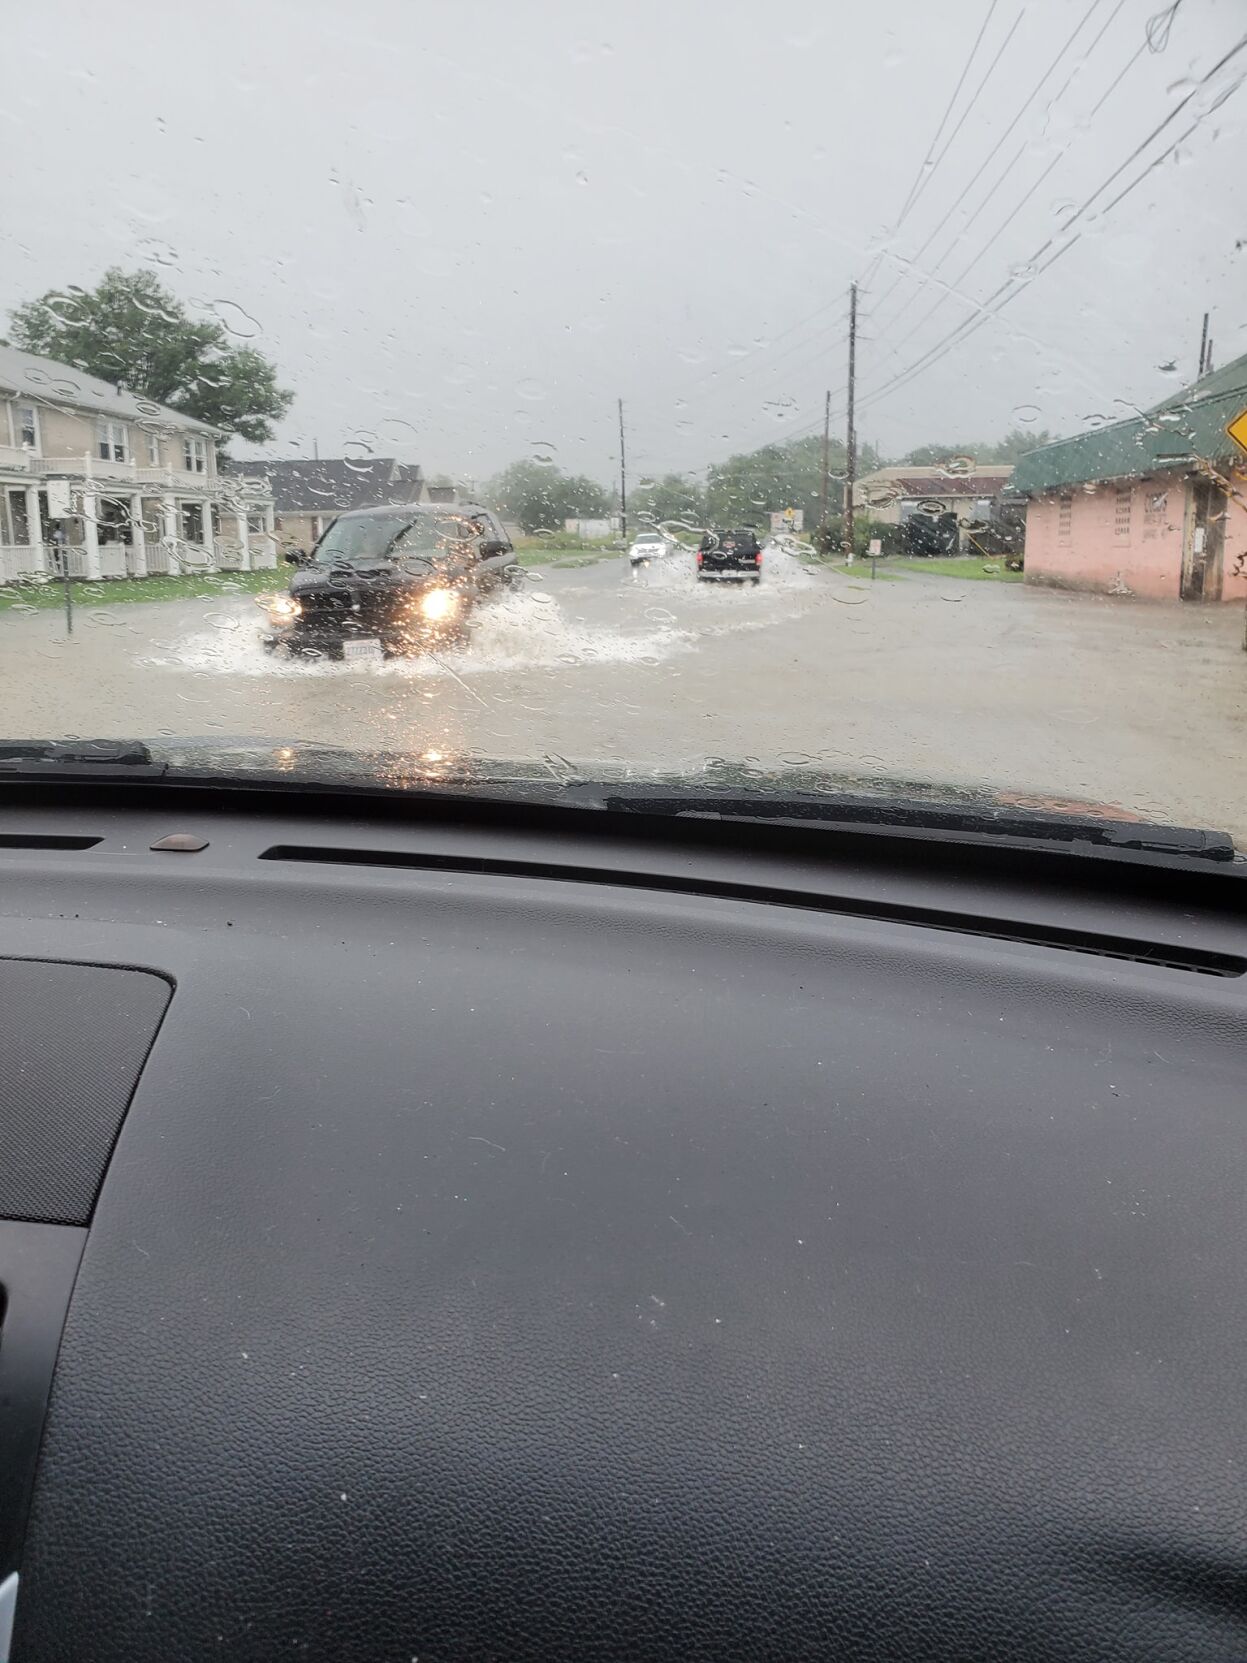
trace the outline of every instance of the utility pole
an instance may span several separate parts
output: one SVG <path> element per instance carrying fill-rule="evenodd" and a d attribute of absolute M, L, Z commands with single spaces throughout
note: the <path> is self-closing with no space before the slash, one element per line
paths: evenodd
<path fill-rule="evenodd" d="M 620 495 L 621 535 L 623 542 L 627 542 L 626 454 L 623 407 L 623 400 L 619 397 L 618 402 L 620 460 Z"/>
<path fill-rule="evenodd" d="M 854 489 L 856 471 L 855 399 L 857 307 L 857 283 L 852 282 L 850 292 L 850 318 L 847 401 L 846 470 L 842 548 L 849 563 L 853 561 Z"/>
<path fill-rule="evenodd" d="M 1198 374 L 1197 379 L 1202 378 L 1205 373 L 1206 365 L 1209 354 L 1209 332 L 1210 314 L 1206 311 L 1203 315 Z"/>
<path fill-rule="evenodd" d="M 830 413 L 831 393 L 828 389 L 825 394 L 825 410 L 822 447 L 822 456 L 819 523 L 820 528 L 826 528 L 828 511 L 829 475 Z"/>

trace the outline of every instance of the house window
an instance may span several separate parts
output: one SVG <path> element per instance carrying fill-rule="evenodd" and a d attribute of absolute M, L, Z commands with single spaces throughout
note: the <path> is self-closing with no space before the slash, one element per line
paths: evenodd
<path fill-rule="evenodd" d="M 162 464 L 161 443 L 161 436 L 157 433 L 149 432 L 146 437 L 146 443 L 148 462 L 149 466 L 158 467 Z"/>
<path fill-rule="evenodd" d="M 13 409 L 14 442 L 21 447 L 38 451 L 39 445 L 38 421 L 36 407 L 31 404 L 17 404 Z"/>
<path fill-rule="evenodd" d="M 120 500 L 101 498 L 97 510 L 97 535 L 100 545 L 113 544 L 131 545 L 133 538 L 133 528 L 128 503 Z"/>
<path fill-rule="evenodd" d="M 96 432 L 97 452 L 100 459 L 107 461 L 125 462 L 127 458 L 127 432 L 124 424 L 103 419 L 96 421 Z"/>
<path fill-rule="evenodd" d="M 29 527 L 24 493 L 15 491 L 9 493 L 9 505 L 13 536 L 12 540 L 15 545 L 29 545 Z"/>
<path fill-rule="evenodd" d="M 1058 525 L 1058 542 L 1068 545 L 1072 540 L 1072 496 L 1064 495 L 1059 498 Z"/>
<path fill-rule="evenodd" d="M 186 471 L 201 474 L 207 472 L 207 443 L 200 437 L 187 436 L 183 442 L 184 466 Z"/>
<path fill-rule="evenodd" d="M 203 509 L 202 504 L 192 503 L 184 503 L 181 509 L 181 536 L 187 542 L 193 544 L 202 544 L 204 532 Z"/>
<path fill-rule="evenodd" d="M 1131 533 L 1131 517 L 1133 497 L 1132 487 L 1125 487 L 1116 489 L 1114 528 L 1116 538 L 1121 541 L 1129 541 Z"/>

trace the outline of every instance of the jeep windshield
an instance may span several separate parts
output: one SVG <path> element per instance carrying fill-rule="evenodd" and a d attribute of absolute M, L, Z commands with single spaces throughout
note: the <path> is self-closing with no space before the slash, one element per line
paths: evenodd
<path fill-rule="evenodd" d="M 416 557 L 421 559 L 443 555 L 472 536 L 467 522 L 451 516 L 422 513 L 395 513 L 391 514 L 343 516 L 330 526 L 311 552 L 315 565 L 358 568 Z"/>

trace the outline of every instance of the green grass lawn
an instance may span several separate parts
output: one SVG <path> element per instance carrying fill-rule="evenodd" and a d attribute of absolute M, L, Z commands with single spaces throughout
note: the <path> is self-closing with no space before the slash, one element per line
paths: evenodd
<path fill-rule="evenodd" d="M 203 574 L 159 575 L 144 579 L 121 579 L 102 581 L 72 580 L 71 586 L 74 605 L 94 609 L 107 605 L 174 600 L 218 599 L 284 588 L 287 575 L 283 568 L 268 570 Z M 8 585 L 0 588 L 0 612 L 16 609 L 59 609 L 64 607 L 64 588 L 60 580 L 43 584 Z"/>
<path fill-rule="evenodd" d="M 155 576 L 145 579 L 71 580 L 74 606 L 94 610 L 105 606 L 178 600 L 218 600 L 285 588 L 290 573 L 284 565 L 272 570 Z M 532 545 L 517 548 L 518 562 L 525 567 L 549 565 L 557 569 L 571 569 L 594 564 L 619 552 L 607 547 L 566 542 L 549 545 L 535 539 Z M 42 584 L 17 584 L 0 587 L 0 612 L 64 608 L 64 589 L 60 580 Z"/>
<path fill-rule="evenodd" d="M 518 563 L 526 568 L 548 565 L 558 568 L 575 568 L 594 564 L 619 552 L 606 546 L 588 545 L 581 543 L 551 543 L 535 540 L 517 545 L 516 551 Z"/>
<path fill-rule="evenodd" d="M 1023 572 L 1007 570 L 1002 560 L 979 557 L 936 557 L 927 559 L 903 557 L 893 557 L 880 564 L 881 576 L 884 565 L 895 571 L 911 572 L 922 576 L 949 577 L 977 581 L 999 581 L 1021 583 L 1024 579 Z"/>

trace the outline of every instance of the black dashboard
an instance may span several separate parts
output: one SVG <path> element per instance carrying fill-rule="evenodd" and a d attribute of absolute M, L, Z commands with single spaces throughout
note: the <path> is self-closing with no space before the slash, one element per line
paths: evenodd
<path fill-rule="evenodd" d="M 0 1083 L 7 1147 L 0 1183 L 0 1542 L 14 1662 L 350 1659 L 1221 1659 L 1247 1656 L 1247 1510 L 1244 1505 L 1247 942 L 1241 875 L 1150 861 L 669 822 L 452 804 L 436 814 L 257 792 L 10 791 L 0 822 Z"/>

